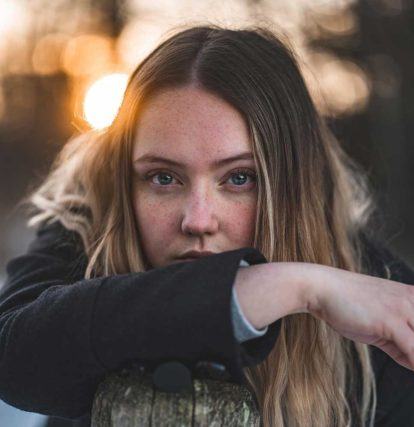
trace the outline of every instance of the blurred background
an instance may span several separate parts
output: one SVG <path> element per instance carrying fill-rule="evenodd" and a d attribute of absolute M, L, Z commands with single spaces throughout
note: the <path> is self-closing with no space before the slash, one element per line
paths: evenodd
<path fill-rule="evenodd" d="M 382 214 L 377 231 L 385 237 L 390 248 L 413 267 L 414 207 L 413 187 L 414 181 L 414 84 L 414 7 L 413 0 L 249 0 L 157 0 L 150 2 L 138 0 L 0 0 L 0 288 L 5 276 L 5 265 L 9 259 L 24 252 L 35 232 L 25 227 L 25 214 L 15 206 L 27 193 L 41 182 L 56 155 L 68 138 L 91 127 L 100 128 L 110 125 L 122 98 L 128 75 L 145 55 L 157 45 L 169 30 L 179 25 L 214 23 L 232 27 L 262 23 L 287 36 L 298 56 L 304 76 L 316 104 L 345 149 L 367 172 Z M 44 426 L 45 417 L 20 411 L 0 401 L 0 426 Z"/>

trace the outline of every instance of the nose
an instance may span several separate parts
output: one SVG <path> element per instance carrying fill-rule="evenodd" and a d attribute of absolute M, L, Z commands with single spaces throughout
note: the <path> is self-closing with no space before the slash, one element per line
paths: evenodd
<path fill-rule="evenodd" d="M 214 234 L 218 229 L 219 225 L 213 197 L 211 197 L 206 189 L 198 189 L 191 192 L 186 200 L 184 208 L 183 218 L 181 227 L 183 232 L 187 234 L 195 235 Z"/>

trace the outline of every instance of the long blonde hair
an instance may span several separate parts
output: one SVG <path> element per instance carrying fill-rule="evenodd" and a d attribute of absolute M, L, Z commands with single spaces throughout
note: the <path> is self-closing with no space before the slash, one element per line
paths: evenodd
<path fill-rule="evenodd" d="M 148 268 L 132 209 L 131 196 L 131 155 L 137 117 L 144 105 L 156 92 L 165 88 L 196 84 L 226 100 L 242 114 L 248 125 L 258 172 L 258 200 L 254 244 L 270 262 L 295 261 L 321 264 L 364 273 L 359 235 L 367 224 L 374 205 L 368 189 L 367 179 L 356 164 L 346 155 L 317 112 L 302 77 L 294 54 L 275 32 L 263 27 L 227 29 L 212 24 L 182 29 L 167 38 L 142 61 L 130 77 L 122 105 L 112 125 L 104 130 L 86 132 L 69 140 L 57 157 L 46 180 L 27 197 L 27 202 L 34 210 L 28 226 L 60 220 L 66 228 L 76 231 L 81 236 L 88 259 L 85 277 L 144 271 Z M 363 427 L 370 413 L 370 425 L 373 425 L 376 403 L 375 379 L 368 346 L 342 337 L 326 323 L 306 313 L 284 316 L 278 341 L 264 362 L 243 369 L 257 400 L 264 426 L 316 427 L 349 426 L 357 419 Z"/>

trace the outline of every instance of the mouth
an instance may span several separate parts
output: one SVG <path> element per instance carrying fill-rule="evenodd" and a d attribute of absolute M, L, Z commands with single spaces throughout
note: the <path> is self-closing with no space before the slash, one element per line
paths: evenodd
<path fill-rule="evenodd" d="M 207 256 L 214 254 L 214 252 L 208 251 L 198 251 L 192 250 L 184 253 L 180 256 L 177 258 L 182 259 L 191 260 Z"/>

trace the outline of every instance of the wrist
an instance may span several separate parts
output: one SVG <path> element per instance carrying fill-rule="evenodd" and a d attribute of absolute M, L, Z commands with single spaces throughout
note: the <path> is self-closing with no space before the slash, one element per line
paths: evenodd
<path fill-rule="evenodd" d="M 239 268 L 234 284 L 241 309 L 248 320 L 256 329 L 260 329 L 287 315 L 298 313 L 309 313 L 318 297 L 317 278 L 318 269 L 315 264 L 298 262 L 273 262 Z"/>
<path fill-rule="evenodd" d="M 301 262 L 276 262 L 274 263 L 275 274 L 279 274 L 283 278 L 284 286 L 287 286 L 290 297 L 286 299 L 289 303 L 286 307 L 285 315 L 301 313 L 310 313 L 313 307 L 317 306 L 319 299 L 319 281 L 317 278 L 317 269 L 316 264 Z M 283 285 L 279 284 L 279 290 Z"/>
<path fill-rule="evenodd" d="M 298 306 L 300 307 L 297 312 L 314 313 L 319 312 L 324 291 L 325 280 L 323 276 L 326 266 L 320 264 L 300 262 L 293 263 L 297 266 L 298 278 L 299 297 Z"/>

